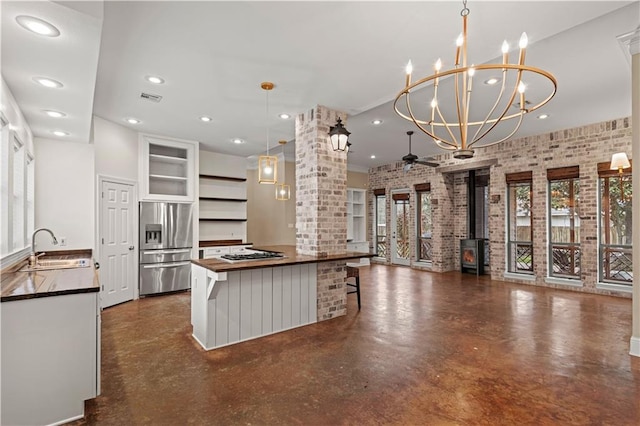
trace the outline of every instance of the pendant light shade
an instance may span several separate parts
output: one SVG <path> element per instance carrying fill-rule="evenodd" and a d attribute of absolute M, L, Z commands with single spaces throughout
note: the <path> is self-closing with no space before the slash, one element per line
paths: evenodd
<path fill-rule="evenodd" d="M 259 183 L 264 184 L 275 184 L 277 181 L 277 156 L 261 155 L 259 158 L 259 165 L 258 163 L 259 171 Z"/>
<path fill-rule="evenodd" d="M 348 138 L 351 133 L 343 126 L 342 121 L 340 117 L 338 117 L 336 125 L 330 127 L 329 136 L 333 151 L 347 151 L 348 147 Z"/>
<path fill-rule="evenodd" d="M 290 199 L 290 185 L 283 183 L 281 184 L 277 184 L 276 187 L 276 200 L 282 201 L 286 201 Z"/>
<path fill-rule="evenodd" d="M 258 161 L 258 180 L 260 184 L 276 184 L 277 180 L 277 157 L 269 155 L 269 92 L 274 88 L 274 84 L 270 82 L 261 82 L 261 87 L 266 93 L 266 119 L 265 123 L 266 129 L 266 145 L 267 143 L 266 155 L 260 155 Z"/>

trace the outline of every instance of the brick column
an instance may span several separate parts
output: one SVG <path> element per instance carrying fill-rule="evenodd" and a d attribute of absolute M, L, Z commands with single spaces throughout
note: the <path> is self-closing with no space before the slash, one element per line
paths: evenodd
<path fill-rule="evenodd" d="M 328 140 L 329 127 L 335 125 L 338 116 L 346 123 L 346 114 L 330 110 L 322 105 L 316 107 L 296 117 L 296 229 L 296 248 L 299 253 L 320 256 L 346 252 L 347 225 L 346 220 L 346 192 L 347 170 L 346 153 L 333 151 Z M 345 261 L 318 263 L 317 287 L 318 289 L 317 308 L 318 322 L 346 314 L 346 287 L 344 281 L 346 277 Z"/>

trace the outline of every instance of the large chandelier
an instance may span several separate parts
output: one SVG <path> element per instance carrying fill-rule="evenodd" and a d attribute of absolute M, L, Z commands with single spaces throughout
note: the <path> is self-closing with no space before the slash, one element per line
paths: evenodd
<path fill-rule="evenodd" d="M 271 82 L 262 82 L 261 87 L 266 93 L 266 155 L 260 155 L 258 161 L 258 180 L 260 184 L 276 184 L 277 180 L 277 157 L 269 155 L 270 148 L 269 143 L 269 92 L 274 88 L 274 84 Z"/>
<path fill-rule="evenodd" d="M 456 42 L 454 68 L 442 71 L 442 62 L 439 58 L 434 67 L 435 73 L 412 83 L 412 61 L 407 64 L 405 87 L 396 97 L 393 107 L 398 115 L 412 122 L 441 148 L 452 151 L 454 158 L 464 159 L 474 157 L 474 146 L 485 147 L 505 141 L 515 134 L 520 127 L 524 115 L 540 108 L 555 95 L 558 83 L 552 74 L 541 69 L 525 65 L 527 38 L 526 33 L 522 34 L 519 44 L 519 54 L 517 63 L 509 63 L 509 46 L 505 39 L 502 46 L 502 63 L 469 65 L 467 61 L 467 24 L 469 12 L 467 0 L 463 0 L 462 18 L 463 30 Z M 549 86 L 548 96 L 535 104 L 530 99 L 526 90 L 530 82 L 532 87 Z M 473 82 L 484 74 L 481 97 L 475 98 L 472 110 L 472 98 Z M 449 98 L 438 91 L 441 83 L 444 90 L 449 89 Z M 497 140 L 488 141 L 487 135 L 493 131 Z M 518 112 L 511 112 L 512 107 Z M 491 101 L 486 101 L 488 95 Z"/>

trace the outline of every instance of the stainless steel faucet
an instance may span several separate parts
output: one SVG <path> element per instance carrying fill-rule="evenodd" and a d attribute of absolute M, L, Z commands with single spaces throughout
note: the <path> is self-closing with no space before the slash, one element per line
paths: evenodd
<path fill-rule="evenodd" d="M 46 228 L 39 228 L 34 230 L 32 236 L 31 253 L 29 259 L 29 266 L 32 267 L 36 266 L 37 260 L 35 249 L 35 238 L 37 233 L 41 231 L 46 231 L 51 235 L 52 239 L 52 244 L 57 245 L 58 241 L 54 234 L 50 229 Z"/>

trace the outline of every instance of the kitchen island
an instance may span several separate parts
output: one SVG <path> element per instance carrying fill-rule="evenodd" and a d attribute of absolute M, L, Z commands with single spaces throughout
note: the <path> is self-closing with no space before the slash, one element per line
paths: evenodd
<path fill-rule="evenodd" d="M 191 317 L 193 336 L 204 349 L 209 350 L 317 322 L 317 305 L 319 296 L 317 288 L 318 264 L 326 262 L 335 262 L 343 271 L 345 262 L 373 256 L 368 253 L 348 252 L 324 256 L 300 255 L 293 246 L 266 246 L 257 249 L 283 253 L 284 258 L 235 262 L 231 263 L 220 259 L 192 259 Z"/>
<path fill-rule="evenodd" d="M 87 267 L 41 270 L 30 272 L 19 271 L 25 265 L 26 260 L 11 269 L 2 271 L 1 286 L 1 377 L 2 412 L 0 424 L 59 424 L 83 417 L 85 400 L 93 398 L 99 394 L 100 332 L 99 288 L 98 276 L 92 261 Z M 61 253 L 51 252 L 41 260 L 91 258 L 91 249 Z"/>

